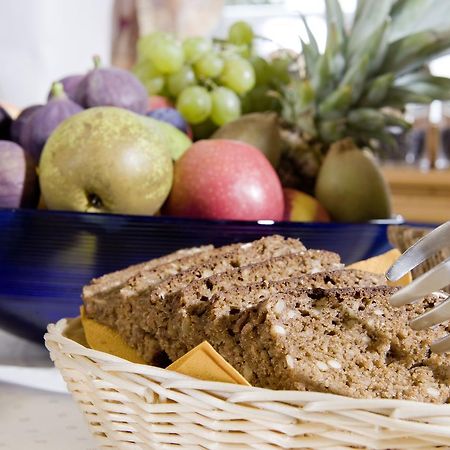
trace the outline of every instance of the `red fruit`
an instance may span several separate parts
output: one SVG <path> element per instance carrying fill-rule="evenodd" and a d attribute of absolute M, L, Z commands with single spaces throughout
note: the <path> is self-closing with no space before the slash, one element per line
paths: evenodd
<path fill-rule="evenodd" d="M 289 188 L 284 188 L 283 191 L 285 204 L 285 208 L 283 220 L 288 221 L 295 221 L 310 222 L 314 221 L 321 222 L 330 222 L 330 216 L 323 206 L 313 197 L 303 192 Z"/>
<path fill-rule="evenodd" d="M 147 110 L 148 112 L 156 109 L 169 107 L 173 107 L 173 105 L 167 97 L 157 95 L 153 95 L 148 98 L 148 106 Z"/>
<path fill-rule="evenodd" d="M 284 205 L 282 188 L 278 176 L 265 156 L 253 146 L 237 141 L 217 139 L 196 141 L 175 164 L 174 179 L 173 187 L 165 208 L 167 214 L 176 216 L 215 219 L 250 220 L 258 220 L 262 219 L 281 220 L 283 216 Z"/>

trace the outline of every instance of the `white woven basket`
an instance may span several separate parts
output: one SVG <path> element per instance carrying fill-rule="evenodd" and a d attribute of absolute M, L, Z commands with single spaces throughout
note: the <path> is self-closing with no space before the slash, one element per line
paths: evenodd
<path fill-rule="evenodd" d="M 450 448 L 450 405 L 440 405 L 397 400 L 372 399 L 366 400 L 321 393 L 271 390 L 224 383 L 202 381 L 164 369 L 133 363 L 105 353 L 89 349 L 63 336 L 68 322 L 64 319 L 49 325 L 45 340 L 52 359 L 62 374 L 73 396 L 84 413 L 92 432 L 102 448 L 139 449 L 278 449 L 282 448 L 337 449 L 369 448 L 374 449 L 419 449 Z"/>

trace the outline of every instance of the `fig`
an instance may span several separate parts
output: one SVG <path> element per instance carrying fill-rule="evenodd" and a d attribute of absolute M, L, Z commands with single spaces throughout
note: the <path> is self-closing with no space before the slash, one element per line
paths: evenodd
<path fill-rule="evenodd" d="M 0 207 L 6 208 L 35 207 L 37 204 L 39 196 L 39 190 L 35 164 L 32 157 L 20 146 L 10 141 L 4 141 L 0 140 Z"/>
<path fill-rule="evenodd" d="M 169 123 L 187 135 L 189 132 L 189 127 L 187 123 L 179 112 L 175 108 L 169 107 L 162 107 L 147 112 L 146 115 L 154 119 Z"/>
<path fill-rule="evenodd" d="M 373 156 L 369 151 L 358 148 L 351 138 L 336 142 L 331 146 L 323 162 L 318 175 L 315 188 L 315 195 L 318 200 L 326 209 L 334 220 L 341 222 L 362 222 L 374 219 L 385 219 L 390 217 L 391 213 L 390 195 L 387 184 Z"/>
<path fill-rule="evenodd" d="M 85 75 L 77 74 L 75 75 L 70 75 L 59 80 L 58 82 L 62 84 L 65 92 L 68 98 L 76 102 L 75 98 L 78 87 L 80 83 L 83 79 Z M 52 96 L 52 92 L 51 89 L 48 95 L 49 100 Z"/>
<path fill-rule="evenodd" d="M 52 96 L 48 103 L 34 111 L 26 122 L 22 130 L 20 139 L 23 146 L 33 157 L 37 163 L 43 148 L 49 136 L 57 126 L 67 118 L 82 111 L 82 107 L 68 98 L 65 93 L 61 83 L 53 83 L 52 88 Z"/>
<path fill-rule="evenodd" d="M 18 117 L 12 122 L 10 130 L 10 137 L 12 141 L 18 143 L 16 144 L 22 145 L 22 139 L 21 137 L 22 131 L 26 125 L 26 124 L 36 110 L 43 105 L 32 105 L 22 110 Z"/>
<path fill-rule="evenodd" d="M 10 129 L 12 121 L 12 118 L 4 108 L 0 106 L 0 139 L 7 140 L 10 138 Z"/>
<path fill-rule="evenodd" d="M 282 143 L 276 113 L 263 113 L 259 112 L 244 115 L 237 119 L 222 126 L 212 135 L 211 139 L 229 139 L 244 142 L 257 148 L 264 154 L 275 169 L 278 166 L 281 154 Z"/>
<path fill-rule="evenodd" d="M 75 101 L 86 108 L 101 106 L 112 106 L 124 108 L 140 114 L 145 114 L 148 108 L 148 98 L 147 91 L 143 84 L 131 73 L 123 69 L 113 67 L 105 68 L 100 67 L 100 61 L 97 56 L 94 60 L 95 67 L 83 79 L 76 90 Z"/>

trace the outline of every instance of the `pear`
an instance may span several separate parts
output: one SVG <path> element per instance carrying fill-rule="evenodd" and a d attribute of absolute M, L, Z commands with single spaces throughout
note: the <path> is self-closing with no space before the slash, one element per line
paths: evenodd
<path fill-rule="evenodd" d="M 184 133 L 174 126 L 166 122 L 160 121 L 147 116 L 140 117 L 152 133 L 157 133 L 164 137 L 172 158 L 175 161 L 179 159 L 192 144 L 191 139 Z"/>
<path fill-rule="evenodd" d="M 173 175 L 173 165 L 165 136 L 156 130 L 152 130 L 141 120 L 141 116 L 125 109 L 113 107 L 96 107 L 88 109 L 69 118 L 60 124 L 51 135 L 43 150 L 39 166 L 39 179 L 43 197 L 47 208 L 87 212 L 110 212 L 114 213 L 152 215 L 158 211 L 168 195 L 171 188 Z"/>
<path fill-rule="evenodd" d="M 281 154 L 282 143 L 278 124 L 277 115 L 274 113 L 263 113 L 259 112 L 243 115 L 238 119 L 228 123 L 219 128 L 212 136 L 213 139 L 226 139 L 242 141 L 255 147 L 261 151 L 267 158 L 275 169 L 278 165 Z"/>
<path fill-rule="evenodd" d="M 388 187 L 378 166 L 372 154 L 366 150 L 362 150 L 355 145 L 352 139 L 345 139 L 332 144 L 321 166 L 315 186 L 315 196 L 331 215 L 334 220 L 341 222 L 362 222 L 374 219 L 385 219 L 391 216 L 390 196 Z"/>

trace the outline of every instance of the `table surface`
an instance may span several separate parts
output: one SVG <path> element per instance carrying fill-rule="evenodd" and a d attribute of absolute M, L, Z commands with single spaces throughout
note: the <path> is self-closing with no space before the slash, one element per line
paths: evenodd
<path fill-rule="evenodd" d="M 76 404 L 68 393 L 54 392 L 59 386 L 64 387 L 49 358 L 48 353 L 44 346 L 21 339 L 0 330 L 0 449 L 15 450 L 36 450 L 40 449 L 51 450 L 58 450 L 65 448 L 72 450 L 92 450 L 96 448 L 83 417 Z M 26 386 L 27 383 L 35 385 L 39 384 L 43 387 L 39 389 Z M 5 379 L 16 380 L 16 383 L 10 382 L 5 382 Z"/>

